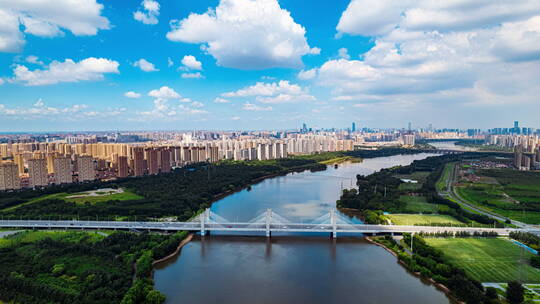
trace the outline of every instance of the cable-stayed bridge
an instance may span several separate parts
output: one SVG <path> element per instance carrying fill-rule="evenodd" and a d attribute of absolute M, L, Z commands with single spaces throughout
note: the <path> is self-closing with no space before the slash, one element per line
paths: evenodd
<path fill-rule="evenodd" d="M 0 220 L 0 228 L 41 229 L 53 229 L 57 230 L 70 229 L 92 229 L 115 230 L 148 231 L 188 231 L 199 232 L 203 235 L 213 232 L 260 233 L 270 237 L 274 232 L 279 233 L 329 233 L 332 237 L 336 238 L 338 234 L 397 234 L 408 233 L 467 232 L 471 233 L 478 232 L 495 232 L 501 235 L 507 235 L 513 231 L 525 231 L 535 233 L 540 233 L 540 229 L 532 228 L 528 229 L 471 227 L 439 226 L 417 226 L 354 224 L 350 219 L 333 209 L 329 212 L 309 222 L 300 223 L 291 221 L 284 217 L 277 214 L 270 209 L 264 211 L 250 221 L 244 222 L 232 222 L 207 209 L 189 222 L 178 222 L 172 221 L 166 222 L 158 221 L 154 222 L 110 221 L 89 221 L 69 220 L 65 221 L 35 220 Z"/>

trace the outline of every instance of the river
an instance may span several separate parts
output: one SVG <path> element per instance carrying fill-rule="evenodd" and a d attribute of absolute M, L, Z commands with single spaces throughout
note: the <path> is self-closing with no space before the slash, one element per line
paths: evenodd
<path fill-rule="evenodd" d="M 456 145 L 456 141 L 440 141 L 438 142 L 429 142 L 427 143 L 431 145 L 438 149 L 444 150 L 446 149 L 450 150 L 465 151 L 463 152 L 472 151 L 478 151 L 478 149 L 477 148 L 460 145 Z"/>
<path fill-rule="evenodd" d="M 215 235 L 196 238 L 185 246 L 177 257 L 155 270 L 155 288 L 166 294 L 168 304 L 187 303 L 251 303 L 263 304 L 268 303 L 400 303 L 404 304 L 423 303 L 450 303 L 444 294 L 410 274 L 396 262 L 396 258 L 380 247 L 371 244 L 359 237 L 338 236 L 338 240 L 332 240 L 328 235 L 308 236 L 300 235 L 274 236 L 270 239 L 260 236 L 225 236 Z M 415 154 L 367 159 L 360 163 L 344 162 L 337 169 L 329 165 L 327 171 L 294 173 L 265 180 L 248 190 L 241 191 L 224 198 L 212 205 L 212 211 L 229 220 L 248 221 L 267 208 L 271 208 L 277 213 L 296 222 L 314 219 L 326 213 L 334 207 L 342 188 L 349 188 L 354 184 L 356 174 L 370 174 L 382 168 L 408 164 L 417 159 L 422 159 L 432 154 Z"/>

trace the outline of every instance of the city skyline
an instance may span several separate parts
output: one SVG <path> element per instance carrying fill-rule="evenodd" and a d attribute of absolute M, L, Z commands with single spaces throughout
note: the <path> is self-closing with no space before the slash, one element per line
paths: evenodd
<path fill-rule="evenodd" d="M 534 80 L 540 78 L 540 8 L 535 1 L 500 1 L 496 3 L 464 1 L 436 4 L 429 1 L 403 2 L 399 6 L 387 0 L 374 5 L 362 0 L 312 1 L 308 4 L 290 0 L 237 0 L 170 2 L 148 0 L 131 2 L 87 0 L 77 7 L 66 5 L 48 8 L 36 2 L 0 1 L 0 108 L 0 132 L 147 130 L 230 130 L 297 129 L 303 122 L 314 128 L 350 128 L 353 120 L 358 128 L 406 128 L 410 121 L 414 129 L 432 124 L 437 128 L 492 128 L 510 125 L 516 119 L 523 125 L 536 128 L 539 89 Z"/>

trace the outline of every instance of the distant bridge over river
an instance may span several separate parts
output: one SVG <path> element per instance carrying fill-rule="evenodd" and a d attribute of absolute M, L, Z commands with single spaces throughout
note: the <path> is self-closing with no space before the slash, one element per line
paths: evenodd
<path fill-rule="evenodd" d="M 0 228 L 35 229 L 52 229 L 56 230 L 75 229 L 127 230 L 132 231 L 186 231 L 199 232 L 203 235 L 214 232 L 255 233 L 260 233 L 269 237 L 274 233 L 329 233 L 334 239 L 340 234 L 366 234 L 370 235 L 385 234 L 420 233 L 455 232 L 495 232 L 500 235 L 507 235 L 513 231 L 526 231 L 540 234 L 540 229 L 491 228 L 443 226 L 415 226 L 357 224 L 333 209 L 328 213 L 311 221 L 302 223 L 292 222 L 269 209 L 263 212 L 253 219 L 246 222 L 232 222 L 207 209 L 202 213 L 189 222 L 161 221 L 150 222 L 114 221 L 88 221 L 70 220 L 66 221 L 36 220 L 0 220 Z"/>

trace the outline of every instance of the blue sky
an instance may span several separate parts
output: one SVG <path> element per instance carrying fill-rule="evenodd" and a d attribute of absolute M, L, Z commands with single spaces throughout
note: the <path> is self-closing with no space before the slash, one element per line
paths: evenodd
<path fill-rule="evenodd" d="M 441 3 L 425 0 L 382 0 L 375 3 L 366 0 L 302 1 L 295 0 L 133 1 L 79 0 L 75 7 L 67 0 L 0 0 L 0 131 L 247 129 L 279 129 L 299 127 L 303 121 L 314 127 L 348 127 L 353 120 L 360 126 L 377 127 L 405 127 L 410 120 L 416 126 L 479 128 L 509 126 L 513 120 L 520 120 L 524 126 L 540 127 L 537 80 L 540 76 L 540 6 L 536 0 L 500 1 L 474 0 L 455 0 Z"/>

